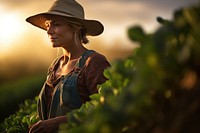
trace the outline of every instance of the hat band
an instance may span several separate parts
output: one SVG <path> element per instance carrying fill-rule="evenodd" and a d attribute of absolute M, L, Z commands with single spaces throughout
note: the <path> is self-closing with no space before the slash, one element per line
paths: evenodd
<path fill-rule="evenodd" d="M 58 10 L 50 10 L 50 12 L 54 11 L 52 12 L 57 12 L 69 15 L 70 16 L 72 16 L 72 14 L 62 11 Z"/>
<path fill-rule="evenodd" d="M 66 18 L 65 20 L 66 22 L 67 23 L 74 27 L 78 29 L 80 29 L 84 28 L 84 25 L 80 22 L 71 20 Z"/>

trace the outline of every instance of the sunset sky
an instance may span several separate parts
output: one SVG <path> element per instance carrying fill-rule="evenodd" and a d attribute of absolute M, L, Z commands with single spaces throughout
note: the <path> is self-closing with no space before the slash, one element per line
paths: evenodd
<path fill-rule="evenodd" d="M 141 25 L 146 32 L 152 32 L 160 26 L 156 21 L 156 16 L 161 16 L 167 19 L 171 19 L 173 14 L 174 10 L 183 7 L 193 5 L 199 2 L 199 0 L 76 0 L 85 7 L 86 18 L 91 19 L 96 19 L 100 21 L 104 24 L 105 29 L 104 33 L 100 36 L 93 39 L 90 36 L 91 47 L 97 49 L 130 49 L 133 47 L 133 43 L 129 41 L 127 35 L 127 31 L 128 27 L 135 25 Z M 33 57 L 35 60 L 46 61 L 46 59 L 55 58 L 58 52 L 57 50 L 53 50 L 47 36 L 46 32 L 29 24 L 25 20 L 28 16 L 43 12 L 48 10 L 54 0 L 0 0 L 0 63 L 11 58 L 17 58 L 26 61 Z"/>

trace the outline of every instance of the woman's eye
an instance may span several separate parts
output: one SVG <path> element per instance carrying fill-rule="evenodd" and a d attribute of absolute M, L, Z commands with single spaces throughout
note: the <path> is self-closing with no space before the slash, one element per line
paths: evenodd
<path fill-rule="evenodd" d="M 45 25 L 47 28 L 50 27 L 50 23 L 46 21 L 45 24 Z"/>
<path fill-rule="evenodd" d="M 61 25 L 61 23 L 59 22 L 54 21 L 56 22 L 48 21 L 46 21 L 45 24 L 46 28 L 53 27 L 51 26 L 56 27 L 57 27 Z"/>

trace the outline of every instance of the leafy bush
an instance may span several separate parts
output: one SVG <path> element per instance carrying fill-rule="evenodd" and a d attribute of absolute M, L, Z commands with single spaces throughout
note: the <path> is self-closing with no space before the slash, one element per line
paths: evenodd
<path fill-rule="evenodd" d="M 176 132 L 182 132 L 199 133 L 200 129 L 199 125 L 200 121 L 199 110 L 200 112 L 200 99 L 199 95 L 200 91 L 200 61 L 199 63 L 200 55 L 200 5 L 192 7 L 178 10 L 174 13 L 174 21 L 165 20 L 160 17 L 157 20 L 163 25 L 153 34 L 146 34 L 140 26 L 131 27 L 128 31 L 129 36 L 133 41 L 137 41 L 142 45 L 134 51 L 132 56 L 124 60 L 114 63 L 111 69 L 105 71 L 105 75 L 109 80 L 104 84 L 100 86 L 100 94 L 91 95 L 92 101 L 87 103 L 79 110 L 74 111 L 68 114 L 69 122 L 60 127 L 60 132 L 74 133 L 81 132 L 93 133 L 134 132 L 140 133 L 147 132 L 163 132 L 167 133 Z"/>
<path fill-rule="evenodd" d="M 25 102 L 19 106 L 20 108 L 16 113 L 12 115 L 5 119 L 3 123 L 0 124 L 0 132 L 5 133 L 27 133 L 28 131 L 28 127 L 33 124 L 37 122 L 39 119 L 37 118 L 37 114 L 36 109 L 37 111 L 37 107 L 36 100 L 37 102 L 37 97 L 33 100 L 25 100 Z"/>

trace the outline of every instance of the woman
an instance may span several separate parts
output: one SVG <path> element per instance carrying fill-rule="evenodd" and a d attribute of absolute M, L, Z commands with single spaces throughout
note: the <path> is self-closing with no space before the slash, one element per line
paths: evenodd
<path fill-rule="evenodd" d="M 94 93 L 98 93 L 97 85 L 104 83 L 106 79 L 103 74 L 103 72 L 106 68 L 110 67 L 110 65 L 106 58 L 102 55 L 94 51 L 86 49 L 83 45 L 83 43 L 88 44 L 87 35 L 95 36 L 100 35 L 103 31 L 103 25 L 99 21 L 93 20 L 86 20 L 84 17 L 84 11 L 82 6 L 74 0 L 57 0 L 52 5 L 48 12 L 38 14 L 27 18 L 26 21 L 30 23 L 39 28 L 46 30 L 51 42 L 53 47 L 61 47 L 63 50 L 63 56 L 55 60 L 49 68 L 47 79 L 40 93 L 38 103 L 38 113 L 41 120 L 35 124 L 30 127 L 30 133 L 51 132 L 56 132 L 60 124 L 67 122 L 66 113 L 78 108 L 85 102 L 90 100 L 89 96 Z"/>

